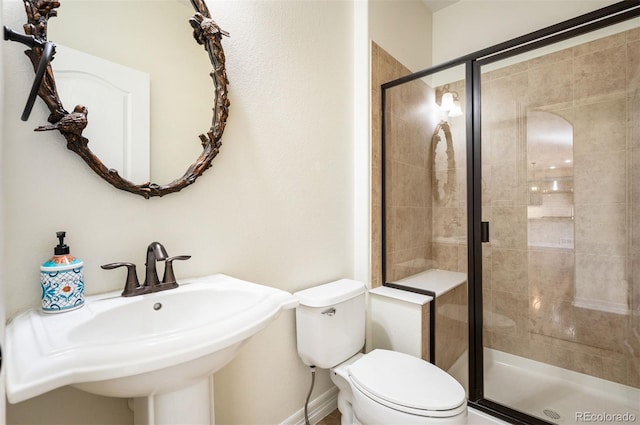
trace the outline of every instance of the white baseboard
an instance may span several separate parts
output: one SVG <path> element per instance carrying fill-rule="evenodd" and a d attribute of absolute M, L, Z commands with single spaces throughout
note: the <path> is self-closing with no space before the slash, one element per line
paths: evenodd
<path fill-rule="evenodd" d="M 327 416 L 337 408 L 337 403 L 338 387 L 333 387 L 314 399 L 310 400 L 308 407 L 308 415 L 310 424 L 314 425 Z M 284 421 L 283 421 L 281 425 L 305 425 L 304 406 L 302 408 Z"/>

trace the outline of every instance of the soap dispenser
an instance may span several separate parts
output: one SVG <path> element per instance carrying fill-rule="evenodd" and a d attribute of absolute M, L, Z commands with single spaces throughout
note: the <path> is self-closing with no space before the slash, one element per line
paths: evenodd
<path fill-rule="evenodd" d="M 68 311 L 82 307 L 84 304 L 84 291 L 83 262 L 79 259 L 71 255 L 69 246 L 64 243 L 64 239 L 66 234 L 63 230 L 56 233 L 60 243 L 54 247 L 54 256 L 42 264 L 41 269 L 42 309 L 44 313 L 56 313 Z"/>

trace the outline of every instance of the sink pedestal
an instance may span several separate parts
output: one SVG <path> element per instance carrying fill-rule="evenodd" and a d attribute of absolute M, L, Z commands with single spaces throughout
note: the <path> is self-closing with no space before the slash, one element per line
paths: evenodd
<path fill-rule="evenodd" d="M 190 386 L 176 391 L 144 397 L 133 398 L 134 425 L 173 425 L 177 424 L 214 425 L 215 421 L 213 405 L 213 377 L 207 377 Z"/>
<path fill-rule="evenodd" d="M 135 425 L 214 424 L 213 389 L 213 374 L 232 360 L 247 340 L 277 318 L 283 310 L 295 308 L 299 301 L 288 292 L 218 274 L 183 281 L 177 289 L 123 298 L 118 291 L 86 297 L 84 308 L 57 315 L 44 314 L 38 309 L 31 309 L 13 318 L 6 328 L 4 357 L 6 392 L 9 403 L 17 403 L 66 385 L 97 395 L 133 400 Z"/>

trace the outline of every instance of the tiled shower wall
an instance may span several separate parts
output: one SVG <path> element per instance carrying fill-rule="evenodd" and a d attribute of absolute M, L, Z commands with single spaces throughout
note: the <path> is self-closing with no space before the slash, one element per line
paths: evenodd
<path fill-rule="evenodd" d="M 427 168 L 430 152 L 424 141 L 430 138 L 436 123 L 427 121 L 418 113 L 429 95 L 426 85 L 419 80 L 387 91 L 388 111 L 393 111 L 393 116 L 387 119 L 387 137 L 392 141 L 407 140 L 406 148 L 393 150 L 385 154 L 390 159 L 387 163 L 387 175 L 393 174 L 402 184 L 395 189 L 387 189 L 387 205 L 389 218 L 386 223 L 387 241 L 387 278 L 395 280 L 404 277 L 396 272 L 394 264 L 405 258 L 407 263 L 413 259 L 415 264 L 421 263 L 421 259 L 430 258 L 430 248 L 427 238 L 431 238 L 431 209 L 427 202 L 430 197 L 430 185 L 431 175 Z M 381 85 L 411 73 L 410 71 L 378 45 L 371 42 L 371 88 L 372 168 L 371 178 L 372 206 L 371 217 L 372 239 L 371 243 L 372 259 L 372 287 L 383 285 L 382 267 L 382 158 Z M 431 268 L 423 265 L 421 271 Z"/>
<path fill-rule="evenodd" d="M 371 62 L 370 66 L 371 78 L 371 199 L 371 287 L 373 288 L 383 285 L 382 268 L 382 171 L 381 160 L 382 142 L 381 119 L 381 84 L 409 74 L 411 72 L 403 66 L 375 43 L 371 41 Z"/>
<path fill-rule="evenodd" d="M 636 29 L 488 72 L 483 77 L 482 93 L 483 131 L 483 220 L 491 221 L 491 242 L 483 245 L 483 273 L 485 321 L 485 346 L 640 388 L 640 213 L 635 213 L 640 205 L 640 30 Z M 562 117 L 573 126 L 573 247 L 529 247 L 527 207 L 529 184 L 526 138 L 526 116 L 528 111 L 544 111 Z M 454 135 L 456 158 L 457 190 L 450 196 L 429 205 L 416 203 L 412 208 L 424 208 L 425 228 L 395 232 L 399 236 L 418 235 L 412 254 L 398 252 L 393 255 L 392 265 L 422 258 L 432 261 L 429 267 L 466 272 L 464 134 Z M 379 84 L 410 73 L 375 44 L 372 49 L 372 157 L 372 274 L 374 287 L 381 284 L 381 200 Z M 419 128 L 409 131 L 397 128 L 392 131 L 405 132 L 406 137 L 430 139 L 430 130 Z M 428 169 L 419 185 L 424 192 L 440 190 L 429 183 Z M 436 156 L 436 177 L 442 182 L 446 180 L 440 163 L 443 158 Z M 407 93 L 402 96 L 420 110 L 420 99 Z M 462 81 L 451 85 L 464 98 Z M 457 132 L 465 126 L 453 120 L 452 129 Z M 406 118 L 410 116 L 409 104 L 400 107 Z M 421 199 L 405 191 L 404 200 Z M 424 92 L 417 82 L 412 91 Z M 428 90 L 424 96 L 434 98 Z"/>
<path fill-rule="evenodd" d="M 465 272 L 467 267 L 466 242 L 466 189 L 464 116 L 449 119 L 453 144 L 454 158 L 448 157 L 446 136 L 443 131 L 439 132 L 440 141 L 434 145 L 434 134 L 439 118 L 435 100 L 435 90 L 422 80 L 416 80 L 387 90 L 386 189 L 386 260 L 387 280 L 394 281 L 434 268 Z M 381 229 L 382 225 L 381 194 L 382 186 L 381 156 L 382 145 L 380 103 L 380 85 L 411 73 L 410 71 L 376 44 L 372 43 L 372 164 L 372 287 L 382 285 Z M 436 303 L 436 364 L 447 370 L 467 348 L 467 296 L 466 283 L 440 296 Z M 450 90 L 456 91 L 464 100 L 464 82 L 450 85 Z M 429 326 L 425 324 L 414 323 L 406 326 Z"/>
<path fill-rule="evenodd" d="M 491 242 L 483 245 L 485 332 L 485 346 L 640 388 L 640 189 L 640 30 L 636 29 L 491 71 L 482 76 L 483 219 L 491 222 Z M 546 111 L 564 118 L 573 126 L 573 178 L 574 236 L 573 247 L 532 247 L 527 235 L 528 175 L 526 116 L 528 111 Z"/>
<path fill-rule="evenodd" d="M 420 80 L 416 80 L 387 90 L 386 139 L 386 168 L 384 177 L 386 182 L 386 268 L 388 281 L 395 281 L 428 269 L 432 268 L 432 204 L 432 173 L 431 134 L 436 126 L 428 107 L 434 104 L 434 91 Z"/>
<path fill-rule="evenodd" d="M 387 238 L 386 267 L 388 280 L 396 280 L 433 268 L 465 272 L 467 268 L 466 227 L 466 157 L 464 116 L 449 119 L 454 144 L 455 160 L 455 172 L 450 174 L 448 168 L 452 163 L 447 160 L 445 135 L 441 132 L 435 159 L 432 155 L 432 140 L 439 118 L 435 101 L 435 90 L 422 80 L 416 80 L 387 90 L 387 162 L 386 166 L 387 182 L 393 181 L 393 185 L 387 184 L 387 217 L 386 228 Z M 372 287 L 382 286 L 382 213 L 381 201 L 382 180 L 381 153 L 382 147 L 380 101 L 380 85 L 411 73 L 408 69 L 377 45 L 372 43 L 372 84 L 372 212 Z M 462 101 L 464 97 L 464 82 L 452 83 L 450 89 L 457 92 Z M 445 182 L 451 184 L 453 189 L 444 194 Z M 440 191 L 441 197 L 434 199 L 434 191 Z M 448 181 L 451 174 L 455 182 Z"/>

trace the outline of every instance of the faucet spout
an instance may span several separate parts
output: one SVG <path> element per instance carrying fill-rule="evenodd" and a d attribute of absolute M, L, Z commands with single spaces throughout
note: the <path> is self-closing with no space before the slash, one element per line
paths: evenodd
<path fill-rule="evenodd" d="M 149 286 L 154 287 L 160 284 L 156 266 L 156 263 L 158 260 L 163 261 L 167 259 L 168 255 L 163 245 L 158 242 L 153 242 L 148 245 L 145 264 L 146 268 L 145 280 L 143 286 Z"/>
<path fill-rule="evenodd" d="M 126 266 L 128 270 L 126 283 L 122 296 L 127 297 L 152 293 L 175 288 L 179 286 L 173 270 L 173 260 L 187 260 L 192 256 L 186 255 L 181 255 L 169 257 L 163 245 L 158 242 L 152 242 L 147 246 L 146 261 L 146 270 L 144 284 L 140 285 L 137 277 L 135 264 L 127 262 L 110 263 L 102 266 L 103 269 L 111 269 Z M 157 261 L 165 261 L 165 268 L 162 282 L 160 282 L 157 270 Z"/>

